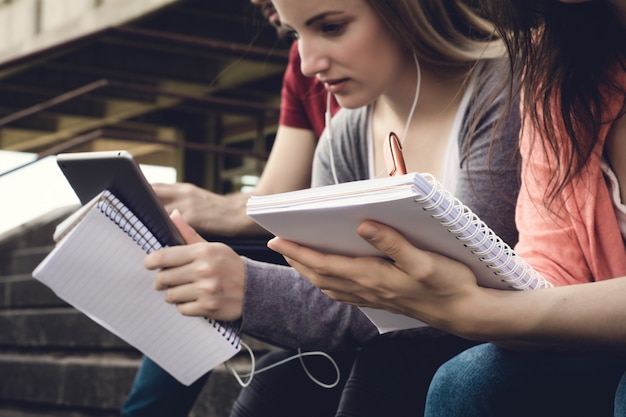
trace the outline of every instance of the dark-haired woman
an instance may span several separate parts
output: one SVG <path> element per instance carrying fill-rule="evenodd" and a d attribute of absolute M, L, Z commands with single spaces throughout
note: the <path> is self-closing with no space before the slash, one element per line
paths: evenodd
<path fill-rule="evenodd" d="M 521 239 L 515 250 L 556 286 L 551 289 L 523 292 L 505 292 L 478 287 L 472 273 L 462 265 L 411 246 L 399 233 L 380 224 L 365 222 L 359 229 L 361 236 L 389 256 L 393 263 L 376 259 L 339 261 L 284 240 L 274 239 L 269 245 L 287 257 L 293 266 L 331 297 L 350 304 L 387 309 L 413 316 L 434 326 L 471 339 L 494 341 L 466 351 L 439 368 L 430 388 L 426 414 L 432 416 L 611 416 L 619 380 L 626 367 L 626 245 L 626 120 L 624 105 L 626 97 L 626 2 L 622 0 L 589 1 L 523 0 L 483 0 L 486 11 L 508 42 L 511 59 L 522 81 L 524 123 L 521 137 L 522 167 L 522 188 L 517 209 L 517 224 Z M 618 395 L 616 413 L 623 412 L 622 399 Z"/>

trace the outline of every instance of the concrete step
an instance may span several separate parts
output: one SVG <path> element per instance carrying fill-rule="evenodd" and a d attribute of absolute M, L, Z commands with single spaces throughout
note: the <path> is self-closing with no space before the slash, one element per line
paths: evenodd
<path fill-rule="evenodd" d="M 129 392 L 140 361 L 138 356 L 106 354 L 102 355 L 63 355 L 59 354 L 37 355 L 10 353 L 0 353 L 0 372 L 2 379 L 0 385 L 0 417 L 12 417 L 32 415 L 86 417 L 117 415 Z M 222 365 L 215 369 L 200 395 L 189 417 L 221 417 L 227 415 L 240 389 L 233 375 Z M 240 373 L 249 370 L 249 361 L 242 356 L 232 360 L 232 364 Z M 33 414 L 18 414 L 28 412 Z"/>
<path fill-rule="evenodd" d="M 11 251 L 9 259 L 4 263 L 2 275 L 8 275 L 21 274 L 32 275 L 32 272 L 37 266 L 48 254 L 53 249 L 54 245 L 45 245 L 41 246 L 20 248 L 16 248 Z"/>
<path fill-rule="evenodd" d="M 46 349 L 51 350 L 66 349 L 103 351 L 104 350 L 135 350 L 125 342 L 93 321 L 89 317 L 70 307 L 53 309 L 25 309 L 0 311 L 0 346 L 5 349 Z"/>
<path fill-rule="evenodd" d="M 97 408 L 103 411 L 116 411 L 128 394 L 139 363 L 139 357 L 115 356 L 111 354 L 103 355 L 88 355 L 82 356 L 57 354 L 37 355 L 6 353 L 0 355 L 0 371 L 4 382 L 0 386 L 0 399 L 16 404 L 25 403 L 52 408 Z"/>
<path fill-rule="evenodd" d="M 69 410 L 71 411 L 44 406 L 39 406 L 34 404 L 22 405 L 12 405 L 0 403 L 0 417 L 119 417 L 120 415 L 118 411 L 112 412 L 92 410 Z"/>
<path fill-rule="evenodd" d="M 0 276 L 0 309 L 12 309 L 36 307 L 51 307 L 51 308 L 68 306 L 65 302 L 56 296 L 56 294 L 45 285 L 33 278 L 30 274 L 24 274 Z"/>
<path fill-rule="evenodd" d="M 52 236 L 57 225 L 78 207 L 67 207 L 58 209 L 37 218 L 21 226 L 7 232 L 0 234 L 0 275 L 29 274 L 46 254 L 52 249 L 54 242 Z"/>

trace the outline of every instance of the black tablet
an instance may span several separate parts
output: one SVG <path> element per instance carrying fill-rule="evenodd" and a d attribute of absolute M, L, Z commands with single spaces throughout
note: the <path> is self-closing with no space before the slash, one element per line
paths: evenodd
<path fill-rule="evenodd" d="M 182 244 L 184 240 L 171 220 L 130 152 L 120 150 L 115 151 L 65 153 L 57 155 L 57 163 L 80 200 L 81 204 L 85 204 L 101 192 L 108 189 L 128 207 L 152 232 L 162 245 L 167 246 Z"/>

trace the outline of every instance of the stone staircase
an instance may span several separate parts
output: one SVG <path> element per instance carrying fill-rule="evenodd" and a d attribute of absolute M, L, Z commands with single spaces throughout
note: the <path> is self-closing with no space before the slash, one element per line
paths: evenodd
<path fill-rule="evenodd" d="M 45 286 L 32 278 L 31 272 L 53 247 L 52 234 L 56 225 L 75 208 L 66 208 L 46 215 L 0 236 L 0 417 L 25 417 L 40 416 L 63 417 L 108 417 L 119 416 L 119 410 L 129 392 L 141 358 L 139 352 L 61 300 Z M 191 417 L 223 417 L 227 415 L 240 388 L 234 377 L 223 367 L 219 367 L 213 373 L 190 414 Z M 257 341 L 245 339 L 258 356 L 272 348 Z M 244 370 L 248 363 L 244 353 L 234 361 Z"/>

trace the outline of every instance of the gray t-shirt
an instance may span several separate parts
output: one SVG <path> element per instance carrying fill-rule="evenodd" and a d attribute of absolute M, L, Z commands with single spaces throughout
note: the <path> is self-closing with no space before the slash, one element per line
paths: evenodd
<path fill-rule="evenodd" d="M 242 324 L 242 330 L 252 336 L 286 348 L 341 350 L 355 348 L 378 335 L 376 328 L 358 308 L 336 302 L 323 294 L 292 268 L 263 263 L 246 259 L 247 277 Z M 457 184 L 454 194 L 494 230 L 505 241 L 513 247 L 517 240 L 514 216 L 515 203 L 519 189 L 518 160 L 519 112 L 512 111 L 503 118 L 506 93 L 495 91 L 494 87 L 499 85 L 498 72 L 492 64 L 484 65 L 465 112 L 458 139 L 459 159 Z M 339 182 L 369 179 L 367 134 L 370 124 L 368 106 L 354 110 L 342 109 L 332 118 L 332 141 L 324 131 L 317 147 L 313 164 L 312 187 L 334 183 L 331 167 L 331 145 L 333 162 Z M 408 337 L 441 334 L 437 332 L 419 329 L 400 332 Z M 498 134 L 494 136 L 492 131 L 497 124 Z"/>

